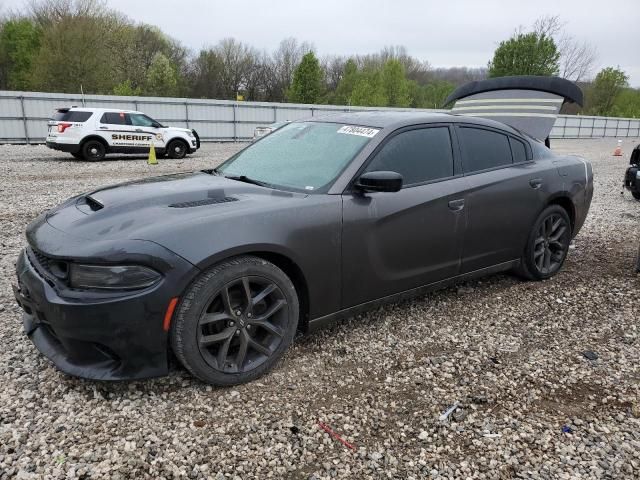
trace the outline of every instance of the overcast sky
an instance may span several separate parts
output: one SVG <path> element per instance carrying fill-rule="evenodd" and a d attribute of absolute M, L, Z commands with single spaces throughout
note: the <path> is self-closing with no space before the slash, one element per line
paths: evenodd
<path fill-rule="evenodd" d="M 404 45 L 410 54 L 435 66 L 486 66 L 498 42 L 509 37 L 518 26 L 529 26 L 539 17 L 545 15 L 559 15 L 566 24 L 566 31 L 577 39 L 587 41 L 597 49 L 599 66 L 619 66 L 629 74 L 631 86 L 640 87 L 640 0 L 438 0 L 267 0 L 222 1 L 214 0 L 106 0 L 109 5 L 137 21 L 153 24 L 193 49 L 215 44 L 222 38 L 233 37 L 261 49 L 274 50 L 282 38 L 290 36 L 313 43 L 319 54 L 361 54 L 377 52 L 386 45 Z M 23 5 L 23 0 L 0 0 L 7 7 Z"/>

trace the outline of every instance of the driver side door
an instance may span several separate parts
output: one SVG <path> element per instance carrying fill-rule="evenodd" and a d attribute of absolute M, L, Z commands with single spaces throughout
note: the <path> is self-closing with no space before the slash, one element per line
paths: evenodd
<path fill-rule="evenodd" d="M 391 134 L 372 155 L 362 173 L 374 171 L 393 171 L 403 175 L 403 188 L 395 193 L 378 192 L 364 193 L 352 188 L 343 195 L 342 308 L 347 308 L 455 276 L 459 273 L 462 248 L 466 224 L 466 213 L 464 195 L 467 185 L 462 174 L 451 126 L 443 124 L 405 128 Z"/>
<path fill-rule="evenodd" d="M 162 133 L 162 129 L 157 127 L 158 123 L 154 120 L 146 115 L 139 113 L 130 113 L 128 116 L 134 133 L 139 134 L 145 134 L 152 135 L 155 149 L 165 150 L 166 140 Z"/>

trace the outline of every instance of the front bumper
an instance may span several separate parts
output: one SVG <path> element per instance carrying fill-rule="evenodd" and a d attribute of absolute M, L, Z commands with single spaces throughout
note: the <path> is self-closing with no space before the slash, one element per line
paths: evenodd
<path fill-rule="evenodd" d="M 183 285 L 179 282 L 168 282 L 166 278 L 156 285 L 142 291 L 119 294 L 105 294 L 77 291 L 75 297 L 69 298 L 48 278 L 36 256 L 27 249 L 20 254 L 17 263 L 18 285 L 14 286 L 14 297 L 24 311 L 22 321 L 26 333 L 38 349 L 62 371 L 73 376 L 102 380 L 127 380 L 162 376 L 168 373 L 168 333 L 163 328 L 163 320 L 169 301 Z"/>

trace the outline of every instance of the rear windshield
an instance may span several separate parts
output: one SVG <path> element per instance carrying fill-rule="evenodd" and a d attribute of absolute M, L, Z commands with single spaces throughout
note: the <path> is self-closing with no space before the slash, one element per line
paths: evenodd
<path fill-rule="evenodd" d="M 93 112 L 85 111 L 57 111 L 52 118 L 55 121 L 78 122 L 84 122 L 88 120 L 91 116 Z"/>

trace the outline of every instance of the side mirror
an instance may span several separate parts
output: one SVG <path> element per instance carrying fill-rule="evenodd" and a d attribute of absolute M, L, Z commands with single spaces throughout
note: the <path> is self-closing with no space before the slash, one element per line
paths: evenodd
<path fill-rule="evenodd" d="M 361 175 L 354 185 L 359 189 L 366 192 L 398 192 L 402 187 L 403 181 L 403 177 L 398 173 L 390 171 L 376 171 L 372 172 L 368 172 Z"/>

